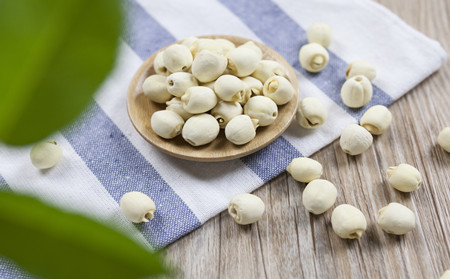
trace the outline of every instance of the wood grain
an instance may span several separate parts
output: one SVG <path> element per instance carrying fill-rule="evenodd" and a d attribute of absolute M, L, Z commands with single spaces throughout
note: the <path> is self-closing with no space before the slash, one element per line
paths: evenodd
<path fill-rule="evenodd" d="M 152 114 L 156 111 L 165 109 L 165 105 L 155 103 L 145 96 L 142 89 L 142 84 L 147 77 L 154 74 L 153 62 L 157 54 L 166 48 L 164 48 L 156 52 L 144 62 L 135 74 L 130 84 L 127 94 L 127 109 L 132 123 L 141 136 L 149 142 L 163 151 L 173 156 L 195 161 L 225 161 L 241 157 L 253 153 L 269 144 L 284 132 L 293 120 L 296 112 L 299 96 L 298 91 L 298 82 L 294 70 L 284 58 L 274 50 L 258 42 L 253 42 L 261 48 L 263 55 L 263 59 L 277 61 L 286 69 L 286 78 L 291 81 L 297 93 L 287 104 L 278 106 L 278 115 L 274 122 L 270 125 L 265 127 L 258 127 L 256 137 L 251 141 L 244 145 L 235 145 L 226 139 L 223 128 L 220 132 L 219 135 L 214 141 L 209 144 L 201 146 L 192 146 L 183 139 L 180 135 L 172 139 L 164 139 L 158 136 L 151 128 L 150 121 Z M 238 46 L 251 40 L 235 36 L 216 35 L 214 36 L 202 36 L 205 38 L 223 38 L 229 40 Z"/>
<path fill-rule="evenodd" d="M 283 173 L 254 192 L 265 201 L 268 214 L 259 223 L 248 226 L 237 226 L 225 211 L 209 221 L 198 229 L 169 246 L 165 251 L 168 260 L 180 268 L 179 278 L 438 278 L 450 265 L 450 155 L 437 145 L 437 135 L 442 128 L 450 125 L 450 62 L 447 62 L 440 70 L 392 105 L 393 123 L 388 132 L 376 138 L 372 147 L 361 155 L 356 157 L 348 156 L 341 151 L 337 140 L 311 157 L 326 164 L 324 178 L 333 181 L 339 188 L 337 204 L 350 203 L 361 209 L 370 223 L 364 237 L 355 241 L 339 239 L 333 232 L 330 225 L 331 210 L 321 216 L 309 215 L 301 204 L 301 195 L 305 185 L 295 181 L 287 174 Z M 450 54 L 450 3 L 446 0 L 377 0 L 412 26 L 442 44 L 446 52 Z M 417 228 L 404 236 L 394 236 L 384 233 L 375 223 L 377 211 L 391 201 L 397 201 L 411 208 L 417 216 Z M 423 188 L 410 194 L 394 191 L 387 186 L 385 169 L 401 162 L 407 162 L 418 167 L 424 178 Z"/>

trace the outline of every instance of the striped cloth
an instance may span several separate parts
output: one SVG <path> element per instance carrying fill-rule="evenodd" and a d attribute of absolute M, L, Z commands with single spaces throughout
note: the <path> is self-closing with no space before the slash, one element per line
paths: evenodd
<path fill-rule="evenodd" d="M 0 145 L 0 182 L 13 191 L 29 193 L 51 203 L 116 225 L 149 247 L 161 248 L 200 226 L 209 219 L 225 209 L 231 197 L 239 193 L 252 191 L 282 172 L 293 158 L 310 155 L 337 138 L 346 125 L 357 122 L 366 109 L 375 104 L 389 105 L 438 69 L 445 61 L 446 55 L 439 44 L 410 27 L 385 8 L 369 0 L 312 1 L 270 0 L 167 0 L 161 1 L 129 0 L 127 4 L 129 13 L 128 30 L 121 40 L 121 50 L 116 69 L 102 86 L 84 117 L 66 129 L 56 133 L 49 138 L 63 148 L 64 157 L 55 168 L 42 172 L 32 167 L 29 157 L 30 147 L 12 148 Z M 294 122 L 284 134 L 267 147 L 251 155 L 228 162 L 208 163 L 191 162 L 166 155 L 145 141 L 135 130 L 128 117 L 125 104 L 127 87 L 133 75 L 142 62 L 158 49 L 186 37 L 206 34 L 221 34 L 241 36 L 266 44 L 280 53 L 295 69 L 298 77 L 301 97 L 313 96 L 325 103 L 330 117 L 323 126 L 313 131 L 302 129 Z M 378 76 L 373 80 L 374 94 L 370 104 L 360 109 L 349 109 L 340 100 L 340 89 L 345 79 L 344 74 L 348 63 L 355 60 L 368 60 L 376 66 Z M 329 49 L 330 63 L 320 74 L 309 74 L 300 67 L 298 57 L 299 48 L 307 42 L 305 28 L 317 21 L 328 23 L 333 29 L 334 39 Z M 118 203 L 122 195 L 130 191 L 140 191 L 149 195 L 157 206 L 154 219 L 145 224 L 132 224 L 122 216 Z M 9 261 L 3 260 L 0 264 L 0 278 L 27 276 L 16 269 Z"/>

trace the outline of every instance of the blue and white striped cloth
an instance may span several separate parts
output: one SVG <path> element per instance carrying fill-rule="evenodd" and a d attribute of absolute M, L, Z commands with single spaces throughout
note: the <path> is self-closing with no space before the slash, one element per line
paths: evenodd
<path fill-rule="evenodd" d="M 439 44 L 410 27 L 385 8 L 369 0 L 323 0 L 319 1 L 265 0 L 167 0 L 163 1 L 129 0 L 128 33 L 122 38 L 120 56 L 115 70 L 99 91 L 85 116 L 70 127 L 53 135 L 50 139 L 55 141 L 63 148 L 64 157 L 56 167 L 44 172 L 39 171 L 32 166 L 29 157 L 30 147 L 16 148 L 0 146 L 0 184 L 7 184 L 12 191 L 29 193 L 53 204 L 115 224 L 149 247 L 161 248 L 200 226 L 209 219 L 225 209 L 231 197 L 239 193 L 252 191 L 282 172 L 293 158 L 310 155 L 337 138 L 344 127 L 357 121 L 368 107 L 377 104 L 389 105 L 438 69 L 446 61 L 446 55 Z M 132 126 L 126 111 L 126 98 L 127 86 L 140 64 L 158 49 L 189 36 L 210 34 L 236 35 L 264 43 L 279 52 L 297 71 L 301 97 L 313 96 L 323 101 L 329 111 L 329 118 L 323 126 L 313 131 L 302 129 L 294 122 L 284 134 L 263 150 L 240 159 L 216 163 L 198 163 L 175 158 L 161 152 L 143 139 Z M 377 76 L 374 80 L 374 94 L 370 104 L 361 109 L 349 109 L 340 100 L 340 89 L 345 79 L 344 74 L 348 63 L 355 60 L 368 60 L 376 66 Z M 317 21 L 328 23 L 333 29 L 334 39 L 329 49 L 331 63 L 319 74 L 309 74 L 299 66 L 298 50 L 306 41 L 305 28 Z M 150 195 L 157 207 L 154 218 L 150 223 L 136 225 L 129 222 L 121 215 L 118 202 L 122 195 L 130 191 L 140 191 Z M 1 278 L 18 276 L 16 270 L 5 260 L 0 266 Z"/>

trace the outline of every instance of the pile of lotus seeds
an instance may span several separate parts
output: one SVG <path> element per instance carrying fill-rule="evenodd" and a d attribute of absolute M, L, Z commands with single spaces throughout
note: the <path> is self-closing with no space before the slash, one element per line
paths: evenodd
<path fill-rule="evenodd" d="M 270 60 L 262 60 L 262 50 L 254 43 L 249 41 L 237 47 L 230 40 L 189 37 L 178 44 L 171 45 L 156 55 L 153 65 L 156 74 L 146 78 L 143 84 L 143 93 L 154 102 L 167 104 L 166 109 L 157 111 L 151 116 L 151 126 L 154 132 L 159 136 L 166 139 L 171 139 L 181 134 L 185 141 L 194 146 L 206 145 L 214 140 L 218 135 L 221 128 L 225 130 L 225 137 L 234 144 L 243 145 L 255 138 L 257 126 L 267 126 L 273 123 L 278 115 L 278 105 L 283 105 L 289 102 L 297 92 L 285 75 L 286 71 L 280 63 Z"/>

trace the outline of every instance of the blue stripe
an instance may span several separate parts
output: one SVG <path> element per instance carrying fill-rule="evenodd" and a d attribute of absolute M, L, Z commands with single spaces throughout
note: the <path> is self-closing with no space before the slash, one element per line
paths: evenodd
<path fill-rule="evenodd" d="M 0 278 L 5 279 L 13 278 L 16 279 L 21 279 L 36 278 L 22 269 L 12 261 L 4 257 L 0 257 Z"/>
<path fill-rule="evenodd" d="M 302 157 L 302 154 L 294 147 L 283 137 L 278 137 L 275 141 L 263 149 L 257 152 L 242 158 L 242 161 L 252 170 L 265 182 L 269 181 L 276 176 L 285 170 L 288 165 L 293 159 L 298 157 Z"/>
<path fill-rule="evenodd" d="M 362 108 L 356 109 L 349 108 L 343 104 L 340 95 L 340 90 L 345 80 L 345 72 L 348 64 L 331 51 L 329 51 L 330 61 L 327 67 L 319 73 L 315 74 L 306 72 L 300 65 L 298 57 L 298 53 L 301 46 L 307 43 L 306 31 L 301 27 L 280 8 L 274 3 L 269 0 L 218 0 L 245 23 L 264 43 L 280 53 L 290 64 L 293 67 L 299 71 L 310 81 L 327 95 L 331 99 L 356 119 L 359 120 L 363 113 L 370 107 L 377 104 L 388 106 L 394 101 L 389 95 L 376 86 L 373 86 L 373 96 L 371 102 Z"/>
<path fill-rule="evenodd" d="M 97 104 L 93 103 L 91 107 L 83 117 L 66 130 L 62 132 L 74 149 L 84 161 L 88 167 L 106 189 L 117 202 L 126 193 L 132 191 L 142 192 L 150 196 L 155 202 L 157 209 L 153 220 L 149 223 L 135 225 L 155 248 L 160 248 L 170 243 L 201 225 L 198 219 L 183 201 L 161 177 L 153 167 L 132 144 Z"/>
<path fill-rule="evenodd" d="M 157 50 L 176 41 L 176 39 L 168 32 L 155 20 L 134 0 L 129 0 L 128 10 L 127 33 L 124 37 L 124 39 L 127 43 L 138 55 L 143 60 L 145 60 Z"/>
<path fill-rule="evenodd" d="M 11 190 L 8 185 L 5 179 L 0 175 L 0 191 L 9 191 Z"/>

